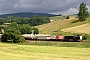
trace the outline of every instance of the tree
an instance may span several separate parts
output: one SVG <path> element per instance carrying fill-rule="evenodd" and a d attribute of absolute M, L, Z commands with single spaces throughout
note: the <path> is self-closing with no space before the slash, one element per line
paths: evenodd
<path fill-rule="evenodd" d="M 5 19 L 7 19 L 9 23 L 15 22 L 14 21 L 15 17 L 13 16 L 9 16 Z"/>
<path fill-rule="evenodd" d="M 81 3 L 79 7 L 79 11 L 78 16 L 79 20 L 82 21 L 86 20 L 86 19 L 89 15 L 88 8 L 87 8 L 85 3 Z"/>
<path fill-rule="evenodd" d="M 39 34 L 39 30 L 37 28 L 33 28 L 34 32 L 32 33 L 36 34 Z"/>
<path fill-rule="evenodd" d="M 13 43 L 20 43 L 25 41 L 24 37 L 22 35 L 21 37 L 21 32 L 19 30 L 18 24 L 15 22 L 12 23 L 12 24 L 5 29 L 5 32 L 2 36 L 2 37 L 1 41 L 4 42 L 8 42 L 9 41 Z"/>
<path fill-rule="evenodd" d="M 8 42 L 9 41 L 13 43 L 20 43 L 25 41 L 24 37 L 22 36 L 21 35 L 20 31 L 13 27 L 8 27 L 5 31 L 5 32 L 2 36 L 2 37 L 1 41 L 4 42 Z"/>
<path fill-rule="evenodd" d="M 0 18 L 0 25 L 4 24 L 4 18 Z"/>
<path fill-rule="evenodd" d="M 44 16 L 44 17 L 39 16 L 35 16 L 31 18 L 31 22 L 30 22 L 32 26 L 35 26 L 47 23 L 50 23 L 50 19 L 48 17 Z"/>
<path fill-rule="evenodd" d="M 12 22 L 12 24 L 8 27 L 12 27 L 17 29 L 18 30 L 19 30 L 19 26 L 16 22 Z"/>
<path fill-rule="evenodd" d="M 21 25 L 19 29 L 20 29 L 21 34 L 31 34 L 32 33 L 32 29 L 30 25 L 28 24 L 25 24 Z"/>

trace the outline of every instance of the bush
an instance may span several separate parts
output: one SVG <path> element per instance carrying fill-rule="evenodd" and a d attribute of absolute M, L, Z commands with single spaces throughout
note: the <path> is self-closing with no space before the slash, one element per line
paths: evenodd
<path fill-rule="evenodd" d="M 90 40 L 90 34 L 86 34 L 82 33 L 78 35 L 81 35 L 83 40 Z"/>
<path fill-rule="evenodd" d="M 87 40 L 90 39 L 90 34 L 84 34 L 83 39 Z"/>
<path fill-rule="evenodd" d="M 67 16 L 66 19 L 69 19 L 71 17 Z"/>

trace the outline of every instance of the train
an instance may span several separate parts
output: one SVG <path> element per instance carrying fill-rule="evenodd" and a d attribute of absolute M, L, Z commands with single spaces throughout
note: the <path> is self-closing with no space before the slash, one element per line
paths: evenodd
<path fill-rule="evenodd" d="M 62 34 L 52 36 L 48 34 L 23 34 L 22 36 L 27 40 L 33 40 L 46 41 L 63 41 L 74 42 L 78 42 L 82 41 L 82 36 L 76 35 L 69 36 L 65 36 L 61 35 Z"/>

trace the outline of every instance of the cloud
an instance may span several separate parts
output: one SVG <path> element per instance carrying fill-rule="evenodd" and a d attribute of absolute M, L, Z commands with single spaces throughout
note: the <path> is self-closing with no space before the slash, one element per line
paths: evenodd
<path fill-rule="evenodd" d="M 70 14 L 76 13 L 79 11 L 77 9 L 80 4 L 80 3 L 85 2 L 88 6 L 89 8 L 90 6 L 90 0 L 0 0 L 0 14 L 8 13 L 21 12 L 35 12 L 46 13 L 50 13 L 61 14 L 59 13 Z M 90 12 L 90 7 L 89 10 Z"/>
<path fill-rule="evenodd" d="M 69 9 L 64 12 L 61 13 L 64 14 L 69 14 L 67 15 L 72 14 L 77 14 L 78 12 L 79 11 L 75 8 L 71 8 Z"/>

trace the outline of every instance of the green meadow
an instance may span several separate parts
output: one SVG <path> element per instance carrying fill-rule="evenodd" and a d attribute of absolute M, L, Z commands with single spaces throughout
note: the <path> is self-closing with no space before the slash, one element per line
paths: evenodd
<path fill-rule="evenodd" d="M 31 45 L 27 44 L 29 45 L 21 44 L 12 44 L 4 43 L 0 43 L 0 60 L 90 60 L 90 48 L 80 47 L 66 47 L 62 46 L 64 47 L 58 46 L 49 46 L 51 45 L 46 46 L 42 45 L 43 46 L 37 45 Z M 65 43 L 64 41 L 63 43 Z"/>

